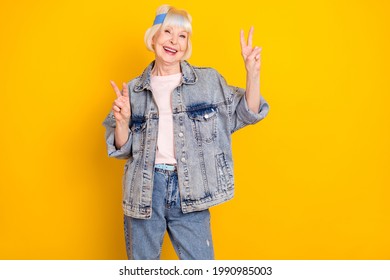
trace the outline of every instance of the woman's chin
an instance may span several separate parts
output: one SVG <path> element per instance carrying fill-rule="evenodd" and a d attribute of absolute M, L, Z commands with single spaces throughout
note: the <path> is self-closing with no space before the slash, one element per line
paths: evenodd
<path fill-rule="evenodd" d="M 180 63 L 181 60 L 183 56 L 179 56 L 178 54 L 174 55 L 168 55 L 158 56 L 156 57 L 156 61 L 159 61 L 165 64 L 173 64 Z"/>

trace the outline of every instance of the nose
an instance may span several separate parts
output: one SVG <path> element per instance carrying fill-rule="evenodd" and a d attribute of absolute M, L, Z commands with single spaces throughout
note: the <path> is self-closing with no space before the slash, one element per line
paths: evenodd
<path fill-rule="evenodd" d="M 173 44 L 176 44 L 177 42 L 177 36 L 173 35 L 171 38 L 170 42 Z"/>

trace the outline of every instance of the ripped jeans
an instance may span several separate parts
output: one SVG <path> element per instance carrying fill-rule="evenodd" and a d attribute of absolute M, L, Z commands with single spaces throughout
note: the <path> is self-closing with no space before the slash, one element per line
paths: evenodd
<path fill-rule="evenodd" d="M 152 198 L 152 215 L 150 219 L 137 219 L 124 215 L 124 221 L 125 239 L 128 258 L 138 260 L 155 260 L 160 259 L 161 249 L 165 232 L 167 230 L 173 246 L 178 256 L 181 260 L 201 260 L 214 259 L 214 253 L 210 227 L 210 213 L 208 209 L 201 211 L 183 214 L 180 205 L 180 198 L 178 186 L 177 172 L 158 168 L 155 168 L 154 183 Z"/>

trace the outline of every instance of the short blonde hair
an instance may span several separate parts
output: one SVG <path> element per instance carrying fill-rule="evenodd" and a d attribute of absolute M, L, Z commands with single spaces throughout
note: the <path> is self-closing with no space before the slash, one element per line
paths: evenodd
<path fill-rule="evenodd" d="M 152 43 L 154 35 L 158 32 L 160 28 L 164 28 L 167 26 L 177 26 L 183 28 L 188 34 L 188 42 L 187 49 L 182 59 L 182 60 L 186 60 L 191 56 L 192 50 L 192 44 L 190 39 L 192 32 L 192 23 L 191 25 L 192 20 L 191 16 L 184 10 L 179 10 L 171 6 L 167 5 L 163 5 L 158 8 L 156 12 L 156 16 L 160 14 L 167 14 L 163 22 L 163 23 L 156 24 L 150 27 L 146 32 L 144 38 L 145 44 L 148 50 L 154 52 Z"/>

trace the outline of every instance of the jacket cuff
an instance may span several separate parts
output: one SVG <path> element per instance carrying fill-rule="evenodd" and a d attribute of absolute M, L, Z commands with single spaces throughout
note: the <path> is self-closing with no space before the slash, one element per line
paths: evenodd
<path fill-rule="evenodd" d="M 106 141 L 108 154 L 109 157 L 113 157 L 123 159 L 129 158 L 130 156 L 131 147 L 132 141 L 132 133 L 130 129 L 129 130 L 128 139 L 126 143 L 119 149 L 118 150 L 115 146 L 114 139 L 114 133 L 111 133 L 108 137 Z"/>
<path fill-rule="evenodd" d="M 260 98 L 260 105 L 258 113 L 255 113 L 250 110 L 247 103 L 245 94 L 245 90 L 241 89 L 238 90 L 242 91 L 243 97 L 240 102 L 240 103 L 237 107 L 237 112 L 240 116 L 244 123 L 252 124 L 256 123 L 265 118 L 269 111 L 269 105 L 266 101 L 261 95 Z"/>
<path fill-rule="evenodd" d="M 132 143 L 132 133 L 130 129 L 129 128 L 128 138 L 125 144 L 119 149 L 116 148 L 115 143 L 115 131 L 116 123 L 115 118 L 112 112 L 110 112 L 110 113 L 106 118 L 103 123 L 106 129 L 106 131 L 105 135 L 108 155 L 110 157 L 114 157 L 120 159 L 125 159 L 130 158 Z"/>

